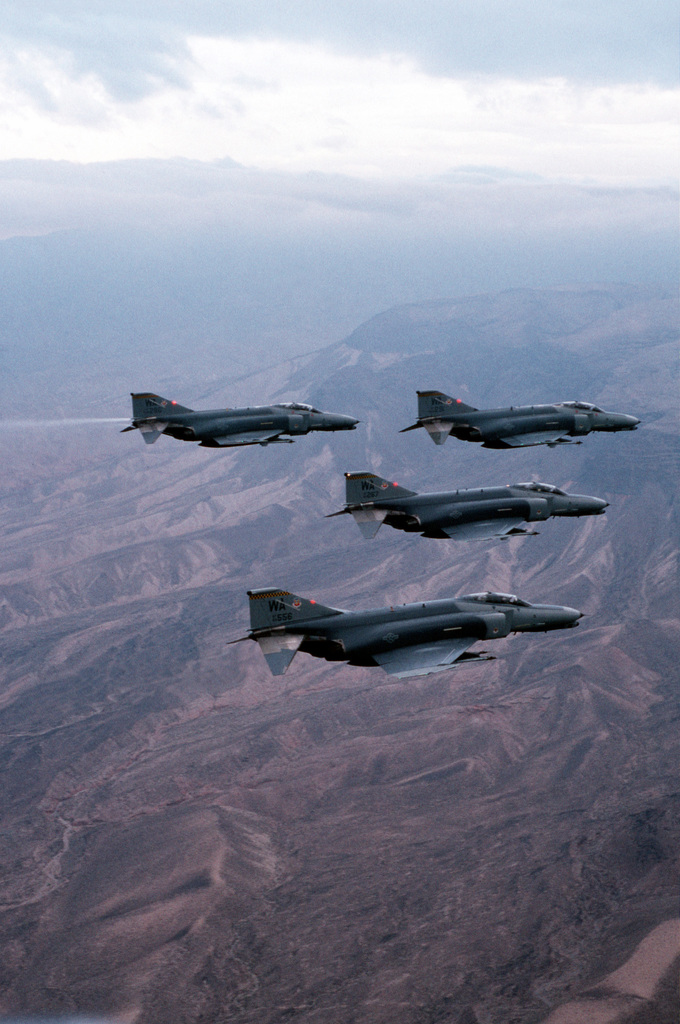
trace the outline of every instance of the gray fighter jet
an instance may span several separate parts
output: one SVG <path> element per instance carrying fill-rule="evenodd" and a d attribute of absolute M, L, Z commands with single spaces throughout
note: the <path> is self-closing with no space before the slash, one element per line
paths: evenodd
<path fill-rule="evenodd" d="M 562 443 L 570 443 L 570 439 L 584 436 L 593 431 L 635 430 L 640 421 L 635 416 L 606 412 L 594 405 L 578 401 L 568 401 L 549 405 L 521 406 L 499 409 L 479 410 L 438 391 L 418 391 L 418 421 L 400 432 L 424 427 L 436 445 L 442 445 L 450 434 L 462 440 L 481 442 L 485 448 L 499 449 L 530 446 L 544 444 L 551 446 Z"/>
<path fill-rule="evenodd" d="M 121 432 L 139 429 L 145 442 L 152 445 L 162 433 L 181 440 L 198 442 L 200 446 L 213 448 L 259 444 L 263 446 L 273 443 L 293 443 L 294 437 L 318 430 L 329 431 L 354 429 L 359 421 L 349 416 L 322 412 L 307 404 L 292 402 L 260 407 L 196 411 L 152 393 L 132 393 L 132 423 Z"/>
<path fill-rule="evenodd" d="M 505 486 L 420 494 L 390 482 L 370 472 L 346 473 L 346 503 L 344 508 L 328 517 L 351 513 L 366 539 L 374 537 L 382 524 L 411 533 L 419 533 L 425 537 L 461 540 L 503 538 L 537 532 L 524 529 L 523 523 L 544 521 L 552 516 L 571 516 L 602 514 L 609 504 L 600 498 L 568 493 L 551 484 L 528 482 Z"/>
<path fill-rule="evenodd" d="M 513 595 L 500 593 L 477 593 L 455 598 L 360 611 L 348 611 L 326 606 L 281 589 L 267 588 L 249 591 L 251 628 L 246 636 L 232 642 L 249 639 L 257 641 L 273 675 L 284 674 L 298 650 L 331 661 L 338 661 L 360 666 L 378 666 L 391 675 L 401 677 L 432 674 L 463 664 L 493 659 L 484 651 L 468 653 L 468 649 L 478 640 L 490 640 L 508 636 L 512 632 L 538 632 L 577 626 L 582 613 L 574 608 L 548 605 L 532 605 Z"/>

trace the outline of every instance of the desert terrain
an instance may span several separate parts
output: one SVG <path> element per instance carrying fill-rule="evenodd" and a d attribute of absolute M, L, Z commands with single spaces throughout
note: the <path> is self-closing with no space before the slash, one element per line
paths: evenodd
<path fill-rule="evenodd" d="M 185 393 L 179 366 L 174 398 L 200 408 L 296 399 L 361 419 L 354 433 L 300 438 L 295 444 L 213 452 L 162 437 L 151 447 L 114 424 L 2 428 L 0 492 L 0 802 L 0 1015 L 89 1013 L 128 1024 L 280 1024 L 436 1024 L 572 1024 L 583 1021 L 646 1024 L 675 1020 L 680 829 L 680 602 L 678 591 L 677 303 L 654 289 L 596 286 L 507 293 L 395 308 L 357 327 L 343 342 L 241 377 L 219 373 L 200 396 Z M 256 643 L 227 644 L 248 629 L 247 588 L 272 585 L 345 608 L 370 607 L 493 589 L 580 608 L 585 614 L 577 630 L 504 639 L 485 647 L 497 660 L 422 678 L 395 680 L 379 670 L 336 666 L 298 654 L 285 677 L 272 678 Z M 610 502 L 603 517 L 542 523 L 539 535 L 489 544 L 429 540 L 384 529 L 367 543 L 349 517 L 325 520 L 344 500 L 343 471 L 369 469 L 419 491 L 538 479 Z M 497 452 L 453 440 L 436 448 L 423 432 L 397 433 L 416 418 L 416 388 L 437 387 L 478 407 L 580 398 L 643 420 L 635 433 L 589 436 L 579 445 Z M 106 402 L 99 387 L 99 414 L 126 417 L 128 396 L 117 392 Z M 70 416 L 91 415 L 92 394 L 75 392 Z M 145 379 L 130 379 L 126 390 L 161 390 L 149 365 Z"/>

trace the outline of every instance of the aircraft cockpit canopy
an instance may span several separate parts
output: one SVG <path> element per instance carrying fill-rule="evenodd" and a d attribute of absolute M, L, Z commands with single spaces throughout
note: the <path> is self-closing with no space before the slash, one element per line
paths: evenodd
<path fill-rule="evenodd" d="M 512 594 L 492 592 L 483 592 L 466 595 L 465 600 L 473 600 L 481 603 L 504 604 L 526 607 L 530 607 L 529 603 Z"/>
<path fill-rule="evenodd" d="M 565 495 L 565 492 L 556 486 L 540 482 L 523 482 L 513 485 L 514 487 L 539 493 L 550 493 L 560 495 Z"/>
<path fill-rule="evenodd" d="M 561 406 L 585 411 L 600 412 L 604 411 L 595 405 L 589 403 L 578 401 L 566 401 L 559 403 Z"/>
<path fill-rule="evenodd" d="M 282 402 L 276 404 L 280 408 L 290 409 L 298 411 L 319 412 L 316 408 L 309 404 L 294 402 Z"/>

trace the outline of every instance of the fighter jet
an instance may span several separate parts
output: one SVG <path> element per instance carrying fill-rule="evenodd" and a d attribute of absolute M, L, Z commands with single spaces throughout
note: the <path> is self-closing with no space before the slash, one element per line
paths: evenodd
<path fill-rule="evenodd" d="M 505 538 L 537 532 L 524 529 L 523 523 L 541 522 L 553 516 L 574 516 L 603 514 L 609 503 L 596 497 L 567 493 L 554 485 L 537 482 L 527 482 L 504 486 L 419 494 L 370 472 L 346 473 L 346 503 L 344 508 L 328 517 L 351 513 L 366 540 L 373 538 L 383 523 L 409 533 L 420 533 L 423 537 L 462 540 Z"/>
<path fill-rule="evenodd" d="M 578 401 L 567 401 L 550 405 L 522 406 L 498 409 L 479 410 L 439 391 L 418 391 L 418 421 L 400 432 L 424 427 L 436 445 L 442 445 L 450 434 L 462 440 L 481 442 L 484 448 L 501 449 L 546 444 L 552 447 L 560 443 L 570 443 L 570 438 L 584 436 L 593 431 L 635 430 L 640 421 L 635 416 L 606 412 L 594 405 Z"/>
<path fill-rule="evenodd" d="M 539 632 L 576 626 L 583 613 L 573 608 L 540 604 L 534 606 L 510 593 L 476 593 L 456 598 L 359 611 L 348 611 L 326 606 L 278 588 L 249 590 L 251 627 L 247 635 L 230 643 L 248 639 L 257 641 L 273 675 L 284 674 L 298 650 L 331 661 L 347 662 L 358 666 L 378 666 L 391 675 L 398 677 L 426 675 L 470 663 L 494 659 L 484 651 L 467 652 L 477 640 L 490 640 L 508 636 L 512 632 Z"/>
<path fill-rule="evenodd" d="M 195 441 L 204 447 L 216 448 L 259 444 L 263 446 L 273 443 L 293 443 L 294 437 L 318 430 L 329 431 L 354 429 L 359 421 L 349 416 L 322 412 L 307 404 L 292 402 L 260 407 L 196 411 L 152 393 L 132 393 L 132 423 L 121 432 L 139 429 L 145 442 L 151 445 L 163 434 L 185 441 Z"/>

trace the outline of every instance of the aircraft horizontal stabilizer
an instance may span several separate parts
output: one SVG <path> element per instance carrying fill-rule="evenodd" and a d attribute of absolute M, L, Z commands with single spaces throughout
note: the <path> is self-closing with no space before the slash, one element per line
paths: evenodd
<path fill-rule="evenodd" d="M 354 509 L 351 513 L 365 539 L 372 539 L 377 533 L 387 515 L 387 510 L 375 509 Z"/>
<path fill-rule="evenodd" d="M 140 431 L 146 444 L 152 444 L 159 438 L 169 424 L 156 421 L 153 425 L 146 423 L 141 424 L 139 428 Z"/>
<path fill-rule="evenodd" d="M 257 641 L 273 675 L 280 675 L 284 674 L 292 661 L 303 640 L 303 635 L 283 634 L 258 637 Z"/>
<path fill-rule="evenodd" d="M 452 429 L 453 425 L 451 421 L 435 420 L 427 421 L 423 424 L 429 435 L 435 444 L 440 445 L 444 444 Z"/>

